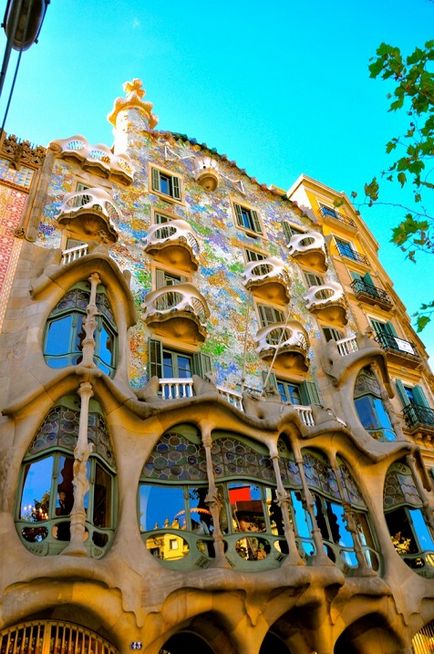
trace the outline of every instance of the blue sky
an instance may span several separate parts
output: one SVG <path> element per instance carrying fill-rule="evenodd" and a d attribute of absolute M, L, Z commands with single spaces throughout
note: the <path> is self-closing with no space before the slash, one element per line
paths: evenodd
<path fill-rule="evenodd" d="M 105 121 L 115 98 L 123 94 L 121 84 L 134 77 L 141 78 L 160 121 L 158 128 L 185 133 L 229 156 L 260 181 L 288 189 L 301 172 L 311 176 L 336 189 L 348 192 L 363 189 L 363 183 L 387 166 L 384 144 L 404 129 L 405 116 L 387 113 L 387 83 L 368 78 L 368 61 L 382 40 L 397 45 L 406 53 L 432 37 L 434 6 L 433 0 L 366 0 L 362 3 L 341 0 L 281 1 L 233 0 L 216 2 L 125 0 L 51 0 L 39 43 L 24 53 L 6 130 L 40 144 L 79 133 L 94 143 L 112 144 L 111 126 Z M 361 207 L 363 217 L 381 245 L 381 259 L 410 313 L 414 312 L 423 300 L 431 299 L 434 264 L 431 256 L 421 254 L 414 266 L 390 241 L 390 230 L 401 214 L 388 206 L 371 209 Z M 430 325 L 421 336 L 434 354 L 434 327 Z M 2 117 L 15 60 L 13 56 L 0 106 Z M 402 201 L 399 189 L 388 189 L 387 200 Z"/>

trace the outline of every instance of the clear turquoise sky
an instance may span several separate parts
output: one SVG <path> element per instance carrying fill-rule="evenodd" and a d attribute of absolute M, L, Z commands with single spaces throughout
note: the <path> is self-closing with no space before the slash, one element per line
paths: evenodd
<path fill-rule="evenodd" d="M 397 45 L 406 53 L 434 36 L 434 2 L 430 0 L 347 0 L 275 1 L 241 0 L 215 2 L 126 0 L 51 0 L 39 43 L 24 53 L 6 130 L 40 145 L 78 133 L 94 143 L 112 144 L 111 126 L 105 120 L 116 96 L 122 95 L 121 83 L 134 77 L 141 78 L 160 121 L 158 128 L 186 133 L 227 155 L 260 181 L 287 189 L 302 172 L 342 191 L 362 190 L 364 182 L 388 165 L 383 144 L 402 129 L 405 117 L 387 113 L 386 83 L 368 78 L 367 63 L 382 40 Z M 430 255 L 421 255 L 416 266 L 405 260 L 403 253 L 389 243 L 391 226 L 400 218 L 394 209 L 382 207 L 374 209 L 362 208 L 362 215 L 381 244 L 381 258 L 410 314 L 433 295 L 434 263 Z M 421 336 L 434 354 L 434 326 L 429 326 Z M 12 60 L 0 108 L 2 116 L 13 71 Z M 400 201 L 400 189 L 389 189 L 389 199 Z M 5 39 L 2 33 L 0 45 L 3 51 Z"/>

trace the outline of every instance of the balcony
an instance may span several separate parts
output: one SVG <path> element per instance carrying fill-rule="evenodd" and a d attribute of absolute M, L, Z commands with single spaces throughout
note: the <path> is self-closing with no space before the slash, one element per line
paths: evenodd
<path fill-rule="evenodd" d="M 67 265 L 79 259 L 88 254 L 88 244 L 86 243 L 70 248 L 62 250 L 61 265 Z"/>
<path fill-rule="evenodd" d="M 337 221 L 342 224 L 354 230 L 357 227 L 355 221 L 351 218 L 348 217 L 334 208 L 323 205 L 320 205 L 321 214 L 326 220 Z"/>
<path fill-rule="evenodd" d="M 361 254 L 355 250 L 346 243 L 342 244 L 338 244 L 338 249 L 339 255 L 365 265 L 365 266 L 369 265 L 368 260 L 366 256 Z"/>
<path fill-rule="evenodd" d="M 204 341 L 206 336 L 206 324 L 209 312 L 205 299 L 192 283 L 183 283 L 175 285 L 163 287 L 149 293 L 146 297 L 142 306 L 145 310 L 143 317 L 147 325 L 154 330 L 156 334 L 167 337 L 175 338 L 181 341 L 194 344 Z"/>
<path fill-rule="evenodd" d="M 283 262 L 279 259 L 274 257 L 270 257 L 259 261 L 253 261 L 247 264 L 244 274 L 244 283 L 247 289 L 251 291 L 255 296 L 264 300 L 281 304 L 287 304 L 289 301 L 289 277 Z"/>
<path fill-rule="evenodd" d="M 387 353 L 388 358 L 402 364 L 406 364 L 413 367 L 421 362 L 420 356 L 414 344 L 394 335 L 382 332 L 375 335 L 375 339 L 383 350 Z"/>
<path fill-rule="evenodd" d="M 124 154 L 116 155 L 105 145 L 90 145 L 85 138 L 79 135 L 65 139 L 59 139 L 51 142 L 49 147 L 53 150 L 63 159 L 72 159 L 79 162 L 83 169 L 111 178 L 117 179 L 129 185 L 133 181 L 134 173 L 134 169 L 128 156 Z"/>
<path fill-rule="evenodd" d="M 194 397 L 193 378 L 163 378 L 159 380 L 159 396 L 164 399 L 169 400 L 176 400 Z M 241 393 L 218 386 L 217 391 L 221 398 L 231 405 L 242 412 L 245 412 L 242 395 Z M 305 426 L 310 427 L 315 426 L 315 421 L 311 407 L 302 405 L 290 405 L 295 409 L 299 416 L 301 421 Z"/>
<path fill-rule="evenodd" d="M 289 254 L 301 263 L 318 272 L 325 272 L 327 268 L 325 242 L 324 237 L 318 232 L 310 231 L 302 234 L 294 234 L 291 239 L 288 245 L 288 250 Z"/>
<path fill-rule="evenodd" d="M 393 307 L 393 303 L 389 295 L 384 290 L 379 288 L 360 279 L 356 279 L 350 284 L 357 298 L 358 299 L 366 303 L 379 306 L 384 309 L 389 310 Z"/>
<path fill-rule="evenodd" d="M 199 244 L 189 224 L 185 220 L 177 219 L 161 224 L 156 224 L 151 227 L 146 238 L 144 240 L 144 248 L 146 252 L 159 262 L 170 264 L 182 270 L 188 271 L 197 270 L 198 266 Z"/>
<path fill-rule="evenodd" d="M 286 371 L 299 372 L 305 372 L 308 370 L 309 360 L 307 355 L 309 347 L 309 343 L 307 335 L 301 324 L 296 321 L 291 321 L 287 323 L 277 323 L 263 328 L 258 331 L 256 338 L 258 345 L 256 349 L 257 353 L 265 360 L 273 360 L 273 365 Z"/>
<path fill-rule="evenodd" d="M 195 174 L 196 181 L 207 191 L 213 191 L 217 188 L 219 181 L 219 175 L 217 167 L 217 162 L 209 157 L 206 157 L 197 162 Z"/>
<path fill-rule="evenodd" d="M 322 319 L 333 325 L 342 327 L 348 323 L 346 304 L 343 288 L 339 283 L 332 281 L 322 285 L 311 286 L 304 298 L 307 301 L 306 305 L 307 309 L 316 314 L 318 318 Z"/>
<path fill-rule="evenodd" d="M 415 404 L 408 404 L 402 411 L 407 426 L 412 434 L 417 432 L 424 436 L 429 436 L 431 440 L 434 435 L 434 410 L 429 407 Z"/>
<path fill-rule="evenodd" d="M 111 244 L 117 242 L 118 235 L 114 224 L 121 221 L 122 217 L 120 213 L 109 194 L 103 188 L 91 188 L 71 193 L 66 196 L 56 220 L 60 226 L 67 229 L 71 237 L 83 241 L 96 241 L 100 243 Z"/>

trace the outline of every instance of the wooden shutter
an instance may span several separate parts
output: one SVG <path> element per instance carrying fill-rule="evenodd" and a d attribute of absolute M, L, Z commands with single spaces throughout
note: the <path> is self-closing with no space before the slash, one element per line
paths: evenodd
<path fill-rule="evenodd" d="M 268 373 L 268 371 L 262 371 L 263 388 L 265 392 L 269 389 L 273 389 L 278 390 L 277 383 L 276 375 L 273 373 Z M 267 378 L 268 375 L 267 387 L 265 387 L 265 382 Z"/>
<path fill-rule="evenodd" d="M 260 222 L 259 217 L 257 212 L 253 210 L 251 210 L 252 226 L 253 231 L 254 231 L 258 233 L 262 233 L 261 223 Z"/>
<path fill-rule="evenodd" d="M 370 274 L 368 273 L 367 273 L 362 277 L 362 281 L 369 285 L 374 286 L 375 286 Z"/>
<path fill-rule="evenodd" d="M 240 205 L 234 203 L 234 205 L 236 216 L 237 222 L 240 226 L 244 227 L 243 220 L 242 210 Z"/>
<path fill-rule="evenodd" d="M 403 406 L 404 407 L 410 404 L 410 400 L 405 390 L 404 385 L 401 380 L 397 379 L 396 379 L 395 383 L 395 387 L 398 395 Z"/>
<path fill-rule="evenodd" d="M 192 357 L 192 361 L 193 373 L 201 377 L 201 378 L 205 378 L 206 374 L 212 374 L 212 365 L 211 358 L 209 355 L 201 353 L 194 353 Z"/>
<path fill-rule="evenodd" d="M 429 404 L 423 390 L 420 386 L 414 386 L 413 389 L 413 394 L 417 405 L 422 406 L 429 408 Z"/>
<path fill-rule="evenodd" d="M 155 339 L 148 339 L 148 375 L 149 379 L 154 376 L 161 378 L 163 377 L 162 370 L 162 344 L 159 340 Z"/>
<path fill-rule="evenodd" d="M 337 341 L 342 339 L 343 337 L 342 333 L 337 330 L 337 329 L 329 327 L 324 327 L 322 330 L 326 339 L 327 343 L 328 342 L 332 340 Z"/>
<path fill-rule="evenodd" d="M 175 176 L 172 176 L 172 196 L 176 199 L 181 199 L 181 195 L 180 182 L 179 178 Z"/>
<path fill-rule="evenodd" d="M 282 224 L 284 234 L 288 244 L 294 234 L 292 229 L 290 225 L 287 221 L 283 221 Z"/>
<path fill-rule="evenodd" d="M 322 277 L 313 273 L 305 273 L 305 277 L 309 286 L 319 286 L 323 285 L 324 281 Z"/>
<path fill-rule="evenodd" d="M 385 332 L 386 333 L 392 336 L 397 336 L 397 333 L 392 323 L 390 322 L 388 322 L 384 324 L 384 328 Z"/>
<path fill-rule="evenodd" d="M 155 269 L 155 288 L 158 289 L 165 287 L 167 285 L 165 271 L 160 269 Z"/>
<path fill-rule="evenodd" d="M 303 381 L 299 387 L 300 399 L 303 405 L 311 405 L 313 404 L 318 405 L 322 405 L 321 401 L 317 387 L 315 382 L 307 381 Z"/>
<path fill-rule="evenodd" d="M 160 190 L 160 176 L 159 171 L 155 168 L 151 168 L 152 182 L 152 190 L 159 192 Z"/>

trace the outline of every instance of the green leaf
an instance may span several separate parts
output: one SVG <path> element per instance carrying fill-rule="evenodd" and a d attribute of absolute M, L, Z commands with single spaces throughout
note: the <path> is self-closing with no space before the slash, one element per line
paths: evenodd
<path fill-rule="evenodd" d="M 397 178 L 402 187 L 404 186 L 407 180 L 405 173 L 401 172 L 399 174 L 398 172 Z"/>
<path fill-rule="evenodd" d="M 430 317 L 426 315 L 422 315 L 417 318 L 416 324 L 417 328 L 417 332 L 420 333 L 426 326 L 431 320 L 431 317 Z"/>

